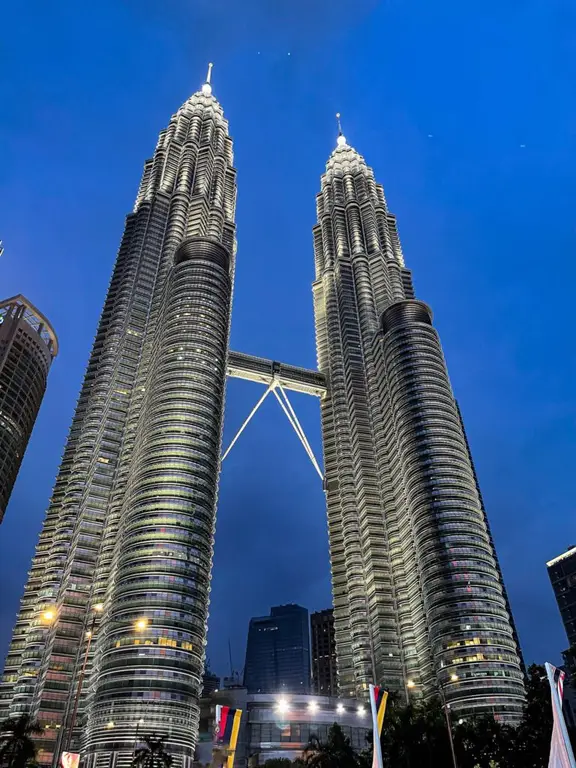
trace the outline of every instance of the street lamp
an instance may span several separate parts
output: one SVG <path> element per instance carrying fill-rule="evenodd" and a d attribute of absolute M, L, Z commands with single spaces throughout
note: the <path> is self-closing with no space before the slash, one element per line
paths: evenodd
<path fill-rule="evenodd" d="M 445 696 L 444 685 L 438 677 L 438 683 L 440 695 L 445 716 L 451 751 L 453 766 L 453 768 L 458 768 L 453 736 L 451 719 L 449 710 L 450 708 Z M 458 675 L 455 673 L 450 673 L 450 682 L 457 683 L 459 679 Z"/>
<path fill-rule="evenodd" d="M 64 751 L 69 751 L 75 725 L 80 697 L 88 659 L 90 649 L 95 627 L 98 615 L 104 610 L 104 606 L 101 602 L 92 606 L 93 614 L 92 621 L 89 629 L 86 631 L 85 636 L 87 641 L 83 661 L 78 680 L 71 718 L 67 728 Z"/>

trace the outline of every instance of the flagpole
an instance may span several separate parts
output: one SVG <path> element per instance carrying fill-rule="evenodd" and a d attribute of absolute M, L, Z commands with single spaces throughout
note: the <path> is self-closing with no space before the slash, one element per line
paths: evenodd
<path fill-rule="evenodd" d="M 562 702 L 559 695 L 557 686 L 554 679 L 554 667 L 546 661 L 545 667 L 551 691 L 553 703 L 553 707 L 556 711 L 556 715 L 554 718 L 554 723 L 559 725 L 562 735 L 567 756 L 570 764 L 570 768 L 576 768 L 576 764 L 563 713 Z"/>
<path fill-rule="evenodd" d="M 375 686 L 371 684 L 369 685 L 370 695 L 370 701 L 373 729 L 373 739 L 374 755 L 373 768 L 383 768 L 383 760 L 380 734 L 378 726 L 378 718 L 377 705 L 375 693 Z"/>

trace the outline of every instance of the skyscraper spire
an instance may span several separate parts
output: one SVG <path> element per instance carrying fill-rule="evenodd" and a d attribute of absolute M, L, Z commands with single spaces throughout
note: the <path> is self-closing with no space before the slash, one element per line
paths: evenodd
<path fill-rule="evenodd" d="M 344 146 L 347 144 L 346 137 L 343 135 L 341 121 L 341 113 L 336 113 L 337 123 L 338 127 L 338 131 L 337 146 Z"/>
<path fill-rule="evenodd" d="M 201 89 L 203 94 L 208 96 L 212 94 L 211 78 L 212 74 L 213 64 L 211 61 L 208 65 L 208 70 L 206 80 Z"/>

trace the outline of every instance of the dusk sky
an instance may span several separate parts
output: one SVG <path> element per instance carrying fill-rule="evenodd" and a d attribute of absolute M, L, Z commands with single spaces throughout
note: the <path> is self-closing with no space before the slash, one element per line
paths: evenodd
<path fill-rule="evenodd" d="M 55 477 L 127 213 L 131 210 L 145 159 L 152 155 L 158 134 L 185 99 L 202 84 L 208 61 L 214 61 L 214 92 L 229 119 L 238 171 L 238 251 L 232 329 L 233 349 L 309 367 L 316 367 L 311 288 L 313 273 L 312 231 L 320 175 L 336 139 L 335 112 L 341 111 L 345 135 L 373 167 L 398 223 L 407 266 L 413 270 L 417 295 L 432 306 L 468 434 L 526 661 L 556 661 L 567 644 L 546 572 L 546 561 L 576 542 L 576 307 L 576 9 L 572 0 L 380 0 L 40 0 L 3 4 L 0 16 L 0 235 L 6 250 L 0 261 L 0 297 L 23 293 L 53 322 L 62 349 L 50 373 L 47 393 L 0 534 L 0 656 L 4 657 L 25 579 Z M 331 605 L 324 495 L 318 477 L 277 403 L 270 397 L 225 462 L 221 480 L 209 629 L 209 656 L 213 670 L 227 675 L 229 639 L 235 668 L 242 669 L 248 618 L 267 613 L 271 605 L 294 601 L 315 611 Z M 258 385 L 233 380 L 228 387 L 225 444 L 229 441 L 263 391 Z M 319 408 L 315 398 L 290 396 L 317 455 L 321 455 Z"/>

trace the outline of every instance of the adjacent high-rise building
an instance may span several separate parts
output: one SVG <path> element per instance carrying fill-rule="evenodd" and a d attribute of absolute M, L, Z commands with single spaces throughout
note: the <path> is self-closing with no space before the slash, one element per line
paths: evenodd
<path fill-rule="evenodd" d="M 576 546 L 570 546 L 567 551 L 547 562 L 547 569 L 552 586 L 560 612 L 570 648 L 576 647 Z"/>
<path fill-rule="evenodd" d="M 227 122 L 208 82 L 182 105 L 161 133 L 153 158 L 146 162 L 133 213 L 129 214 L 56 484 L 30 572 L 5 667 L 0 715 L 31 712 L 44 727 L 39 762 L 52 763 L 62 749 L 83 750 L 88 768 L 128 765 L 133 759 L 135 725 L 167 735 L 167 749 L 186 767 L 193 759 L 204 663 L 234 269 L 236 174 Z"/>
<path fill-rule="evenodd" d="M 52 362 L 58 351 L 58 342 L 51 324 L 24 296 L 18 295 L 0 302 L 0 523 L 3 518 L 46 388 L 47 378 Z"/>
<path fill-rule="evenodd" d="M 457 404 L 453 395 L 440 342 L 428 306 L 415 298 L 411 274 L 405 265 L 394 215 L 388 209 L 383 191 L 365 161 L 340 132 L 336 148 L 328 160 L 317 201 L 318 223 L 314 230 L 316 279 L 313 285 L 319 370 L 327 377 L 328 393 L 322 400 L 325 471 L 340 696 L 363 696 L 373 680 L 411 696 L 443 693 L 453 710 L 464 715 L 489 711 L 511 721 L 519 720 L 524 702 L 523 674 L 508 604 Z"/>
<path fill-rule="evenodd" d="M 337 665 L 333 608 L 311 614 L 311 646 L 312 668 L 312 688 L 314 693 L 326 696 L 336 696 L 338 692 Z"/>
<path fill-rule="evenodd" d="M 309 616 L 307 609 L 293 604 L 271 607 L 270 616 L 252 618 L 250 619 L 244 674 L 244 685 L 249 693 L 296 693 L 308 694 L 310 690 L 310 649 Z"/>

